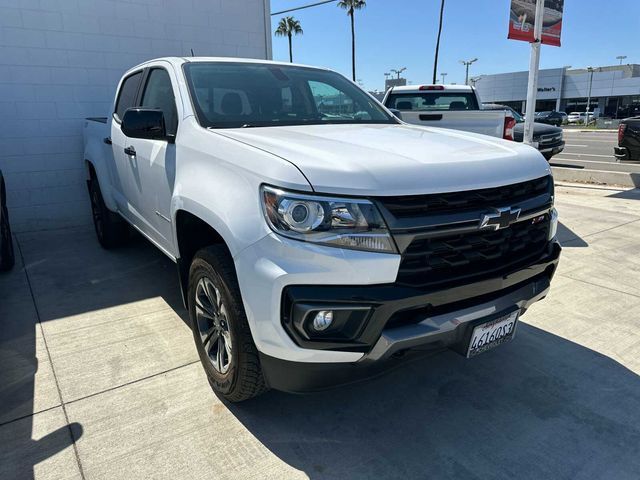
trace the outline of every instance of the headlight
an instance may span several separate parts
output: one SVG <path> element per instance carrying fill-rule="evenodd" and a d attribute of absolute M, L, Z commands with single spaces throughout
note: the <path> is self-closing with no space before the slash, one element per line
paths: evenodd
<path fill-rule="evenodd" d="M 389 231 L 376 206 L 370 201 L 363 199 L 339 198 L 293 193 L 266 186 L 260 188 L 264 213 L 269 226 L 278 234 L 294 239 L 344 248 L 391 253 L 397 252 Z"/>

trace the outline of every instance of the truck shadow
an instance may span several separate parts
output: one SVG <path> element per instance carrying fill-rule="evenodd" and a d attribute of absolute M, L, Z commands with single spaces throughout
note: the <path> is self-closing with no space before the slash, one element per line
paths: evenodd
<path fill-rule="evenodd" d="M 563 247 L 568 247 L 577 248 L 588 247 L 588 243 L 572 230 L 561 222 L 558 222 L 557 237 Z"/>
<path fill-rule="evenodd" d="M 469 361 L 450 351 L 418 361 L 372 381 L 311 395 L 297 396 L 273 392 L 243 404 L 229 404 L 228 408 L 244 426 L 278 458 L 313 478 L 636 478 L 640 468 L 640 377 L 610 358 L 532 326 L 521 324 L 516 339 L 510 344 Z"/>

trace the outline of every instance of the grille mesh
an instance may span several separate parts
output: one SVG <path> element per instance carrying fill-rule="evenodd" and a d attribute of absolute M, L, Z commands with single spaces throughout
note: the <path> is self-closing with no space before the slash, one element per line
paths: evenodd
<path fill-rule="evenodd" d="M 515 205 L 519 202 L 541 194 L 547 193 L 551 194 L 553 184 L 550 175 L 538 179 L 500 187 L 470 191 L 414 196 L 385 197 L 380 200 L 393 216 L 398 219 L 424 216 L 433 214 L 458 213 L 473 210 L 479 210 L 496 207 Z"/>
<path fill-rule="evenodd" d="M 485 275 L 510 268 L 533 257 L 541 254 L 548 242 L 549 215 L 545 214 L 543 219 L 538 218 L 535 224 L 531 219 L 513 224 L 507 228 L 495 231 L 480 231 L 470 234 L 454 235 L 442 238 L 417 239 L 413 241 L 403 255 L 397 280 L 400 284 L 417 287 L 457 281 Z"/>

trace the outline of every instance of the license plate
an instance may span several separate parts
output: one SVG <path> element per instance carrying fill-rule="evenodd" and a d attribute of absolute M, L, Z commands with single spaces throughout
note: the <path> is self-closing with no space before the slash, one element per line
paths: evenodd
<path fill-rule="evenodd" d="M 470 358 L 486 351 L 494 348 L 512 339 L 515 333 L 518 318 L 520 311 L 518 310 L 504 316 L 476 326 L 473 330 L 467 351 L 467 358 Z"/>

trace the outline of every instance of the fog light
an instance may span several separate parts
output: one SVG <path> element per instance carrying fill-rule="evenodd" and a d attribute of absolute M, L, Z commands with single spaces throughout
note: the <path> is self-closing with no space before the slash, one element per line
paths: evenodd
<path fill-rule="evenodd" d="M 548 240 L 552 240 L 556 235 L 557 234 L 558 220 L 558 213 L 556 209 L 552 208 L 550 216 L 550 224 L 548 236 Z"/>
<path fill-rule="evenodd" d="M 327 329 L 331 325 L 333 321 L 333 311 L 329 310 L 327 311 L 319 311 L 315 316 L 312 323 L 314 330 L 319 331 L 323 331 Z"/>

